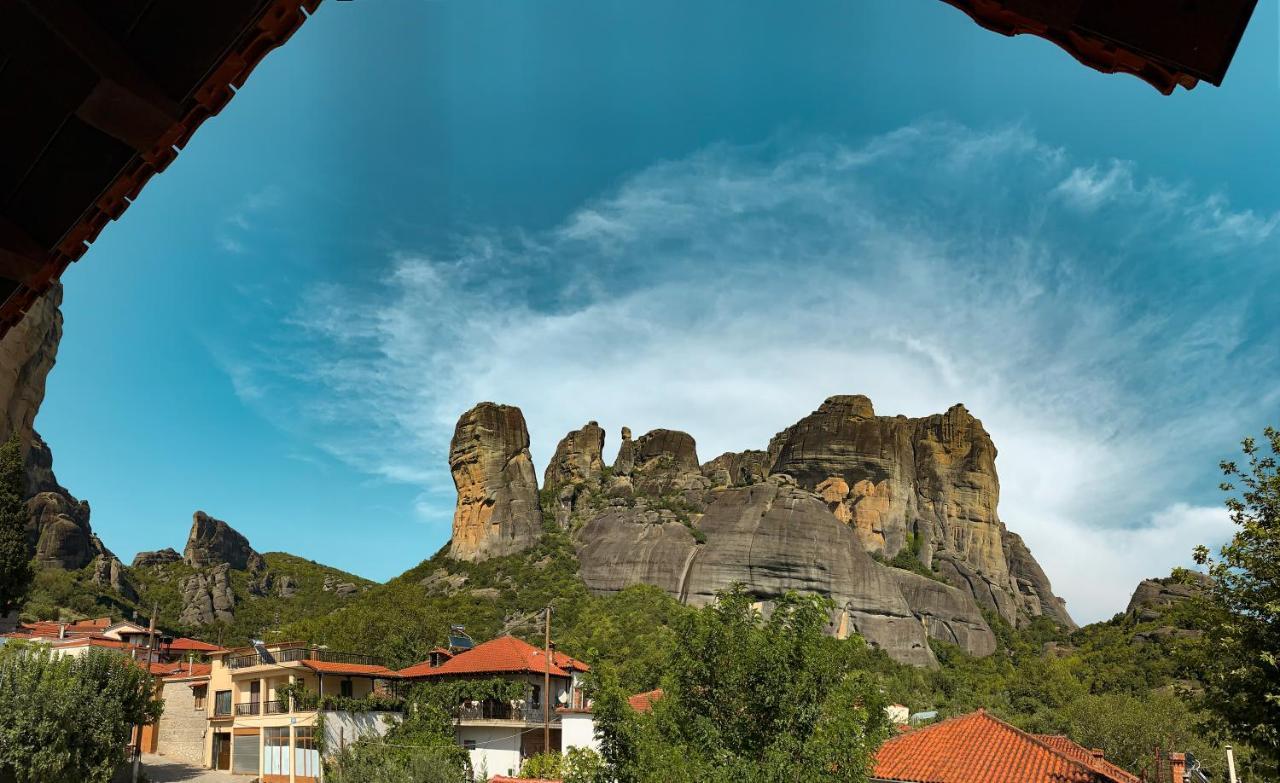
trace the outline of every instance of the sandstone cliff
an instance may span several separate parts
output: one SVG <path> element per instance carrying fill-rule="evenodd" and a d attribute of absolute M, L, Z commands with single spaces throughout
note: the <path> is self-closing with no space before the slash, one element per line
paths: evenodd
<path fill-rule="evenodd" d="M 483 402 L 463 414 L 457 423 L 450 447 L 449 463 L 458 494 L 449 553 L 456 559 L 473 561 L 519 552 L 536 542 L 541 532 L 542 516 L 539 504 L 537 480 L 529 450 L 529 437 L 524 418 L 519 408 Z"/>
<path fill-rule="evenodd" d="M 253 549 L 245 537 L 225 522 L 211 517 L 202 511 L 195 511 L 183 558 L 186 563 L 197 569 L 225 565 L 231 568 L 256 572 L 265 570 L 265 562 L 260 554 Z"/>
<path fill-rule="evenodd" d="M 1137 586 L 1125 611 L 1126 615 L 1141 622 L 1159 619 L 1167 609 L 1185 602 L 1211 583 L 1209 577 L 1203 574 L 1188 571 L 1183 579 L 1174 576 L 1142 580 Z"/>
<path fill-rule="evenodd" d="M 33 493 L 27 502 L 28 520 L 26 531 L 33 557 L 41 566 L 68 569 L 83 568 L 101 556 L 112 557 L 110 553 L 94 533 L 90 525 L 90 508 L 87 501 L 78 500 L 59 484 L 53 472 L 51 451 L 38 434 L 33 431 L 27 457 L 27 467 L 29 491 Z"/>
<path fill-rule="evenodd" d="M 770 472 L 790 475 L 803 487 L 819 493 L 835 516 L 853 528 L 865 549 L 891 559 L 909 545 L 923 563 L 1014 625 L 1043 614 L 1068 627 L 1074 627 L 1062 601 L 1052 593 L 1049 582 L 1020 539 L 1008 532 L 998 516 L 999 485 L 995 467 L 996 448 L 981 423 L 960 404 L 941 414 L 920 418 L 876 416 L 870 399 L 860 395 L 830 397 L 814 413 L 775 436 L 769 446 Z"/>
<path fill-rule="evenodd" d="M 920 418 L 877 416 L 870 400 L 861 395 L 829 398 L 817 411 L 772 438 L 767 450 L 726 453 L 700 466 L 693 436 L 659 428 L 634 439 L 626 427 L 611 471 L 602 467 L 604 433 L 594 422 L 563 437 L 545 473 L 547 512 L 575 538 L 582 581 L 595 593 L 613 592 L 640 583 L 655 585 L 688 604 L 703 604 L 734 583 L 742 583 L 765 606 L 789 590 L 820 593 L 833 599 L 832 633 L 858 633 L 899 660 L 920 665 L 935 663 L 927 638 L 954 643 L 974 655 L 991 654 L 997 645 L 983 608 L 1019 625 L 1044 615 L 1067 627 L 1075 627 L 1021 538 L 1007 531 L 997 514 L 999 494 L 994 445 L 980 422 L 959 404 L 943 414 Z M 531 516 L 518 534 L 512 522 L 535 496 L 524 420 L 518 409 L 484 403 L 461 418 L 450 456 L 459 495 L 451 554 L 468 560 L 522 551 L 538 540 Z"/>

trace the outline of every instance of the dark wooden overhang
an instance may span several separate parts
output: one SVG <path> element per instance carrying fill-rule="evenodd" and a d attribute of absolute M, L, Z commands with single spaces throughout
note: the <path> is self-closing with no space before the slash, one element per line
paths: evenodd
<path fill-rule="evenodd" d="M 24 312 L 86 249 L 108 222 L 120 216 L 152 176 L 166 168 L 204 120 L 220 111 L 267 53 L 284 43 L 318 5 L 321 0 L 0 0 L 0 336 L 21 319 Z"/>
<path fill-rule="evenodd" d="M 1085 65 L 1106 73 L 1129 73 L 1145 81 L 1164 94 L 1171 94 L 1178 85 L 1190 90 L 1201 80 L 1220 87 L 1258 0 L 942 0 L 962 10 L 983 27 L 1005 35 L 1032 34 L 1054 42 Z"/>

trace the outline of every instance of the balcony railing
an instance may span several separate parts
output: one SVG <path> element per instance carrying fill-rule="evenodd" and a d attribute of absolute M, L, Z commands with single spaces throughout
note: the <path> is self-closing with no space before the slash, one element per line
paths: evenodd
<path fill-rule="evenodd" d="M 266 663 L 278 664 L 306 660 L 313 660 L 340 663 L 371 665 L 381 665 L 382 661 L 376 657 L 362 654 L 305 647 L 293 647 L 269 652 L 265 656 L 257 652 L 229 657 L 228 662 L 229 669 L 245 668 Z"/>
<path fill-rule="evenodd" d="M 542 705 L 515 705 L 487 702 L 479 704 L 465 704 L 460 706 L 457 711 L 457 718 L 464 721 L 485 720 L 493 720 L 512 721 L 541 724 L 544 720 L 544 713 Z M 550 722 L 557 723 L 561 720 L 554 708 L 550 712 Z"/>
<path fill-rule="evenodd" d="M 289 707 L 287 700 L 280 699 L 265 702 L 265 714 L 269 715 L 284 714 L 288 713 Z"/>
<path fill-rule="evenodd" d="M 237 716 L 260 715 L 261 702 L 246 702 L 235 705 L 235 713 Z"/>

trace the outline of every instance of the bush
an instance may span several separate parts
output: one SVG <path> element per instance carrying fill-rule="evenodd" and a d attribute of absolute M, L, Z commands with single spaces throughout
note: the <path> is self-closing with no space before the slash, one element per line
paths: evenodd
<path fill-rule="evenodd" d="M 127 757 L 127 743 L 134 725 L 156 721 L 164 704 L 154 697 L 149 676 L 137 665 L 114 653 L 95 650 L 80 658 L 52 658 L 47 650 L 27 649 L 24 653 L 0 657 L 0 781 L 16 783 L 106 783 Z"/>

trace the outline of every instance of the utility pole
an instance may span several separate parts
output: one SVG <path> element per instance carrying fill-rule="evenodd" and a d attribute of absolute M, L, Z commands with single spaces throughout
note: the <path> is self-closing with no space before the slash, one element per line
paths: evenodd
<path fill-rule="evenodd" d="M 551 695 L 550 691 L 551 617 L 551 606 L 545 608 L 544 668 L 543 706 L 544 710 L 544 753 L 550 753 L 550 719 Z"/>
<path fill-rule="evenodd" d="M 1225 749 L 1229 775 L 1229 783 L 1237 783 L 1237 775 L 1235 765 L 1233 749 L 1232 745 L 1226 745 Z"/>
<path fill-rule="evenodd" d="M 154 684 L 152 680 L 151 668 L 156 628 L 156 615 L 158 611 L 158 605 L 154 605 L 149 624 L 148 637 L 144 667 L 147 674 L 146 681 L 146 690 L 147 702 L 154 695 Z M 138 723 L 136 730 L 136 737 L 132 775 L 132 783 L 138 783 L 140 770 L 140 760 L 142 752 L 142 738 L 144 727 L 144 723 Z"/>

